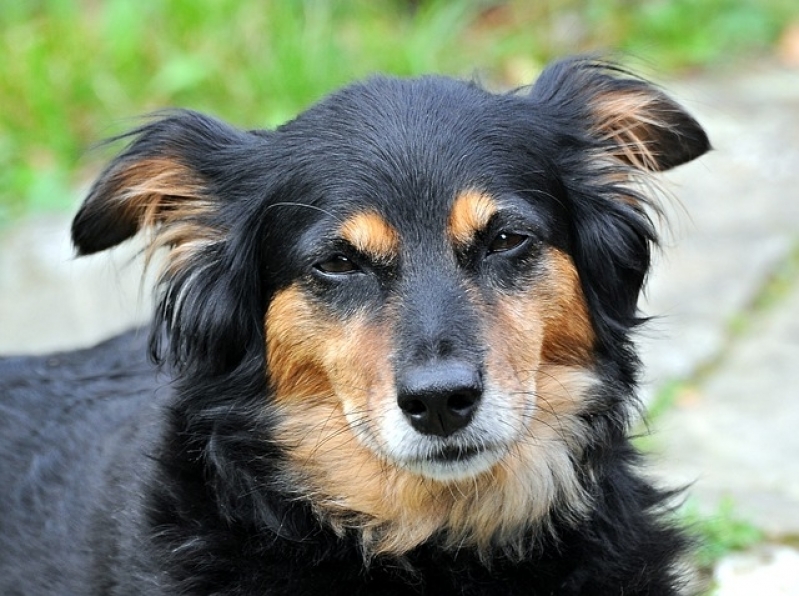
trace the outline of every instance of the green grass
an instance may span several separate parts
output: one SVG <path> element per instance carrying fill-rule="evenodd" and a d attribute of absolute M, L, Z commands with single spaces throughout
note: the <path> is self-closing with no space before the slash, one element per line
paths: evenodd
<path fill-rule="evenodd" d="M 698 541 L 699 547 L 695 554 L 692 562 L 702 572 L 709 573 L 717 562 L 727 555 L 736 552 L 743 551 L 761 542 L 765 539 L 764 533 L 751 523 L 741 518 L 736 511 L 733 501 L 728 499 L 720 502 L 716 510 L 712 514 L 701 513 L 695 503 L 689 502 L 680 511 L 681 522 Z"/>
<path fill-rule="evenodd" d="M 267 0 L 255 3 L 232 0 L 4 0 L 0 19 L 0 221 L 25 212 L 71 206 L 76 190 L 90 179 L 105 156 L 88 150 L 95 142 L 129 127 L 133 117 L 163 107 L 180 106 L 207 111 L 241 126 L 273 126 L 339 85 L 377 71 L 403 75 L 440 72 L 469 77 L 476 73 L 497 86 L 519 85 L 532 79 L 545 61 L 562 54 L 601 49 L 626 51 L 664 71 L 713 64 L 731 57 L 765 51 L 799 10 L 794 0 L 649 0 L 635 4 L 624 0 L 550 0 L 541 2 L 484 0 L 347 0 Z"/>

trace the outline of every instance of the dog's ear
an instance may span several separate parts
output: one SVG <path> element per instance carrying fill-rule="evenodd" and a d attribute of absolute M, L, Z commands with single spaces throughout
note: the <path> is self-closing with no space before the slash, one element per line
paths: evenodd
<path fill-rule="evenodd" d="M 651 173 L 667 170 L 696 158 L 710 149 L 709 140 L 701 126 L 680 106 L 657 88 L 614 65 L 587 58 L 575 58 L 556 63 L 545 70 L 532 88 L 529 98 L 559 137 L 559 165 L 571 215 L 571 249 L 600 338 L 610 333 L 610 346 L 623 345 L 628 329 L 640 321 L 637 315 L 638 298 L 650 265 L 651 248 L 657 241 L 657 234 L 648 212 L 657 206 L 649 194 L 655 187 L 648 178 Z"/>
<path fill-rule="evenodd" d="M 163 226 L 169 238 L 160 237 L 161 244 L 177 244 L 214 233 L 206 224 L 210 215 L 220 207 L 219 187 L 225 184 L 223 163 L 230 154 L 243 149 L 253 141 L 254 136 L 234 129 L 214 119 L 189 111 L 177 111 L 155 120 L 115 140 L 130 139 L 129 145 L 98 177 L 73 221 L 72 237 L 79 254 L 90 254 L 112 247 L 129 238 L 142 228 Z"/>
<path fill-rule="evenodd" d="M 587 126 L 586 132 L 604 147 L 606 155 L 635 168 L 646 171 L 664 171 L 697 158 L 710 149 L 708 137 L 698 122 L 679 105 L 652 84 L 633 76 L 618 66 L 587 58 L 574 58 L 556 63 L 544 70 L 531 91 L 531 99 L 553 107 L 576 126 Z"/>
<path fill-rule="evenodd" d="M 89 254 L 112 247 L 146 228 L 152 232 L 146 247 L 148 258 L 159 248 L 166 248 L 159 278 L 160 294 L 152 337 L 154 355 L 184 369 L 194 367 L 213 372 L 235 365 L 248 349 L 257 349 L 263 342 L 259 335 L 261 325 L 258 232 L 247 227 L 260 225 L 251 211 L 258 206 L 251 199 L 260 192 L 266 193 L 262 162 L 270 144 L 269 135 L 239 131 L 208 116 L 181 110 L 152 121 L 123 137 L 131 140 L 128 146 L 99 176 L 73 221 L 72 238 L 80 254 Z M 168 338 L 168 353 L 164 354 L 162 339 Z"/>

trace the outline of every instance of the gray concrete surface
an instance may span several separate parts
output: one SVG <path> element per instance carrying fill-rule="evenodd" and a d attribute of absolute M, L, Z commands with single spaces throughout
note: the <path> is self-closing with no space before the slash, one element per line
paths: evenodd
<path fill-rule="evenodd" d="M 747 553 L 736 553 L 729 556 L 715 568 L 714 578 L 717 589 L 712 596 L 797 596 L 799 589 L 797 578 L 799 574 L 799 551 L 784 546 L 762 545 Z"/>
<path fill-rule="evenodd" d="M 133 242 L 103 254 L 75 259 L 69 236 L 69 215 L 53 216 L 18 222 L 12 228 L 0 231 L 0 353 L 39 353 L 91 345 L 109 336 L 149 319 L 152 308 L 150 285 L 143 277 L 142 259 L 137 258 L 142 245 Z"/>
<path fill-rule="evenodd" d="M 753 310 L 751 305 L 777 269 L 789 259 L 799 245 L 799 71 L 764 66 L 732 76 L 704 76 L 667 85 L 698 117 L 710 132 L 715 152 L 668 175 L 668 187 L 675 198 L 667 203 L 671 230 L 649 283 L 643 310 L 658 317 L 638 338 L 648 373 L 644 397 L 650 400 L 668 380 L 688 380 L 695 386 L 658 420 L 653 430 L 657 457 L 653 470 L 667 483 L 695 481 L 691 491 L 705 510 L 713 511 L 721 498 L 731 498 L 743 518 L 756 522 L 775 543 L 799 536 L 799 280 L 767 309 Z M 149 285 L 140 283 L 141 265 L 132 246 L 87 260 L 73 260 L 67 237 L 68 218 L 55 218 L 20 223 L 0 236 L 0 353 L 44 351 L 86 345 L 147 318 L 149 310 Z M 729 586 L 753 565 L 755 578 L 765 566 L 784 569 L 796 552 L 789 549 L 778 564 L 756 552 L 745 564 L 737 560 L 720 565 L 722 594 L 742 593 Z M 799 571 L 781 581 L 779 593 L 799 594 Z M 731 320 L 746 317 L 748 331 L 731 333 Z M 723 574 L 731 566 L 744 572 Z"/>
<path fill-rule="evenodd" d="M 679 96 L 697 98 L 688 102 L 709 131 L 716 149 L 712 154 L 675 172 L 672 179 L 684 213 L 672 207 L 672 220 L 676 223 L 672 247 L 667 248 L 652 278 L 644 309 L 661 317 L 640 338 L 652 391 L 669 379 L 692 379 L 701 370 L 706 370 L 695 390 L 682 397 L 655 425 L 655 442 L 661 455 L 657 468 L 669 481 L 695 481 L 691 491 L 710 512 L 722 498 L 731 498 L 742 515 L 775 536 L 799 534 L 799 287 L 799 279 L 768 307 L 753 310 L 752 303 L 773 275 L 787 261 L 795 260 L 799 243 L 799 71 L 765 70 L 727 79 L 686 81 L 675 87 Z M 745 331 L 734 334 L 731 322 L 745 320 Z"/>
<path fill-rule="evenodd" d="M 715 504 L 730 495 L 741 515 L 774 536 L 799 533 L 799 286 L 797 286 L 777 309 L 762 316 L 756 316 L 744 339 L 732 346 L 718 370 L 694 390 L 686 393 L 681 400 L 656 423 L 663 461 L 659 468 L 680 482 L 696 482 L 691 492 L 708 504 Z"/>

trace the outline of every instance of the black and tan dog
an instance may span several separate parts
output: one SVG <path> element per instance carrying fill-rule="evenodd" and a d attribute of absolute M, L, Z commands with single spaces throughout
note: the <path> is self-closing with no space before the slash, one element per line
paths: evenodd
<path fill-rule="evenodd" d="M 90 349 L 43 358 L 9 358 L 0 365 L 2 472 L 0 487 L 0 592 L 5 595 L 366 595 L 673 595 L 681 591 L 677 564 L 687 540 L 664 519 L 669 495 L 655 489 L 635 471 L 639 459 L 627 438 L 638 364 L 629 336 L 656 235 L 649 218 L 648 175 L 689 161 L 708 150 L 708 140 L 697 122 L 657 89 L 613 67 L 585 58 L 550 65 L 531 89 L 497 96 L 471 84 L 438 77 L 403 80 L 376 78 L 342 89 L 275 131 L 242 132 L 194 112 L 172 112 L 130 133 L 128 148 L 103 172 L 74 220 L 73 239 L 81 255 L 107 249 L 146 229 L 163 259 L 150 351 L 160 366 L 152 365 L 136 332 Z"/>

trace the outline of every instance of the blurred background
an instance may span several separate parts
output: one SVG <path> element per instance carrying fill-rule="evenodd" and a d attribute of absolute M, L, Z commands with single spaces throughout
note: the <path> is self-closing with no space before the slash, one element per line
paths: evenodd
<path fill-rule="evenodd" d="M 656 317 L 638 337 L 647 372 L 642 392 L 649 416 L 639 444 L 657 461 L 652 472 L 669 485 L 691 484 L 689 500 L 678 515 L 699 534 L 704 544 L 694 561 L 707 592 L 720 596 L 799 595 L 799 286 L 799 2 L 795 0 L 352 0 L 337 2 L 318 0 L 0 0 L 0 353 L 37 353 L 85 346 L 150 318 L 151 280 L 142 277 L 141 244 L 134 241 L 102 255 L 74 260 L 68 234 L 69 220 L 86 188 L 115 148 L 96 144 L 136 125 L 141 114 L 169 107 L 194 108 L 246 128 L 275 127 L 336 87 L 378 71 L 403 76 L 434 72 L 476 79 L 496 91 L 531 83 L 549 59 L 579 52 L 607 53 L 662 85 L 694 113 L 709 132 L 716 151 L 665 176 L 671 193 L 664 243 L 642 307 Z"/>

